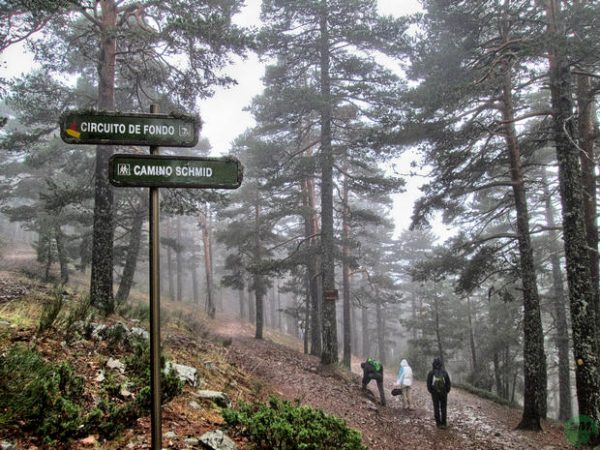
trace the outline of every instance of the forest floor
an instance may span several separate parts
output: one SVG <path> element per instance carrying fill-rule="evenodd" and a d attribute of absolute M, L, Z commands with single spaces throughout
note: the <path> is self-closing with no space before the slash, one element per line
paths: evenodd
<path fill-rule="evenodd" d="M 300 353 L 299 349 L 275 343 L 268 336 L 263 340 L 256 340 L 253 336 L 254 330 L 251 325 L 229 320 L 221 322 L 217 328 L 221 335 L 232 337 L 232 344 L 228 349 L 228 359 L 244 371 L 260 379 L 283 397 L 289 399 L 300 399 L 303 404 L 312 406 L 344 419 L 350 427 L 361 431 L 365 445 L 374 450 L 415 449 L 535 449 L 544 450 L 573 448 L 565 441 L 562 424 L 554 421 L 544 421 L 541 433 L 514 430 L 521 417 L 521 410 L 500 405 L 459 389 L 451 389 L 448 401 L 448 429 L 440 429 L 435 426 L 431 398 L 423 382 L 416 381 L 412 387 L 414 410 L 403 409 L 399 399 L 390 395 L 396 374 L 384 374 L 384 381 L 387 406 L 381 406 L 375 381 L 370 382 L 367 395 L 361 391 L 361 377 L 360 360 L 353 361 L 351 374 L 339 370 L 322 370 L 317 357 Z"/>
<path fill-rule="evenodd" d="M 448 402 L 448 429 L 437 429 L 434 422 L 431 401 L 423 382 L 416 381 L 413 387 L 414 410 L 404 410 L 397 398 L 390 396 L 395 374 L 387 373 L 385 377 L 386 406 L 380 406 L 375 382 L 370 383 L 367 394 L 360 390 L 360 360 L 353 361 L 352 372 L 339 368 L 322 368 L 317 357 L 302 353 L 301 343 L 296 339 L 266 329 L 263 341 L 255 339 L 253 325 L 221 317 L 203 324 L 213 337 L 182 325 L 182 320 L 191 314 L 184 311 L 177 321 L 167 323 L 162 332 L 163 345 L 175 361 L 200 367 L 206 382 L 205 388 L 225 391 L 233 401 L 263 401 L 271 394 L 317 408 L 344 419 L 349 426 L 360 431 L 365 445 L 371 450 L 414 449 L 533 449 L 544 450 L 573 448 L 565 441 L 562 423 L 549 420 L 543 423 L 543 431 L 538 433 L 514 430 L 521 417 L 521 410 L 503 406 L 458 389 L 451 389 Z M 1 353 L 9 342 L 29 340 L 35 335 L 35 321 L 14 321 L 19 302 L 25 302 L 40 285 L 23 277 L 19 268 L 24 264 L 31 269 L 31 254 L 20 253 L 12 258 L 0 258 L 0 317 L 5 327 L 9 322 L 12 336 L 0 344 Z M 183 394 L 165 406 L 163 413 L 163 436 L 170 431 L 172 437 L 164 439 L 163 445 L 171 449 L 199 448 L 189 444 L 185 437 L 199 436 L 206 431 L 221 428 L 223 421 L 218 409 L 203 405 L 201 409 L 189 406 L 197 399 L 192 388 L 186 387 Z M 106 360 L 94 354 L 100 350 L 80 342 L 81 348 L 64 348 L 59 337 L 47 336 L 37 340 L 38 350 L 48 358 L 69 358 L 93 391 L 95 371 Z M 100 442 L 94 435 L 63 447 L 77 449 L 90 448 L 105 449 L 150 448 L 149 418 L 140 418 L 134 428 L 126 430 L 115 442 Z M 0 430 L 0 441 L 11 443 L 18 449 L 38 450 L 37 440 L 16 430 Z M 250 448 L 242 439 L 234 438 L 239 449 Z M 27 305 L 25 311 L 33 316 L 40 311 Z M 167 303 L 162 306 L 169 309 L 175 306 Z"/>

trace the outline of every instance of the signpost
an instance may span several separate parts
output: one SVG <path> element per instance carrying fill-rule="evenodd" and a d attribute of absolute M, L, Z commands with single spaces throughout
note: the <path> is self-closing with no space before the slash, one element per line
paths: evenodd
<path fill-rule="evenodd" d="M 109 179 L 112 184 L 119 187 L 150 187 L 149 217 L 150 277 L 149 287 L 150 307 L 151 409 L 151 449 L 158 450 L 162 448 L 160 367 L 160 283 L 159 260 L 159 187 L 184 188 L 207 188 L 236 189 L 242 184 L 243 172 L 241 164 L 236 158 L 222 158 L 180 157 L 159 155 L 159 146 L 182 147 L 193 147 L 198 143 L 199 117 L 185 114 L 158 114 L 158 105 L 152 105 L 150 114 L 88 111 L 69 111 L 60 116 L 61 139 L 68 144 L 144 145 L 150 146 L 150 155 L 118 154 L 112 156 L 109 162 Z"/>
<path fill-rule="evenodd" d="M 237 189 L 241 184 L 243 175 L 241 163 L 237 159 L 229 157 L 223 158 L 195 157 L 181 156 L 183 157 L 147 155 L 118 154 L 111 157 L 109 165 L 109 179 L 112 184 L 119 187 L 160 187 L 183 188 L 206 188 Z"/>
<path fill-rule="evenodd" d="M 107 112 L 88 110 L 86 111 L 70 111 L 61 115 L 60 122 L 61 137 L 64 142 L 72 144 L 139 145 L 149 146 L 194 147 L 198 141 L 198 132 L 200 121 L 197 116 L 179 113 L 161 114 Z"/>

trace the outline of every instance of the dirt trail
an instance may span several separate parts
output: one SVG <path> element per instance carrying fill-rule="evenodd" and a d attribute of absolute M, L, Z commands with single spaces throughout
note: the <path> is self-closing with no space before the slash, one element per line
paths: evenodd
<path fill-rule="evenodd" d="M 390 395 L 395 374 L 386 374 L 385 386 L 387 406 L 382 408 L 375 400 L 378 396 L 375 382 L 370 383 L 368 396 L 362 393 L 360 387 L 360 370 L 359 361 L 353 362 L 353 373 L 346 376 L 322 370 L 317 358 L 271 341 L 268 332 L 265 340 L 255 340 L 252 326 L 232 321 L 221 321 L 217 333 L 233 338 L 228 354 L 230 361 L 253 375 L 287 399 L 299 399 L 305 404 L 320 408 L 345 420 L 352 427 L 362 432 L 364 443 L 372 450 L 386 450 L 410 448 L 417 449 L 539 449 L 543 450 L 572 448 L 564 440 L 561 425 L 551 421 L 545 422 L 541 433 L 524 432 L 514 430 L 520 419 L 520 411 L 499 405 L 458 389 L 453 389 L 449 396 L 448 416 L 449 428 L 441 431 L 435 427 L 430 397 L 423 382 L 416 381 L 413 387 L 414 411 L 403 410 L 399 401 Z"/>

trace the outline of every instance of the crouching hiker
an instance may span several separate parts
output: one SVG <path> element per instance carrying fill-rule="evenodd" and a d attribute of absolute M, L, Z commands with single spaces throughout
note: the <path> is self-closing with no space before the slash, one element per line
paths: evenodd
<path fill-rule="evenodd" d="M 376 381 L 380 396 L 381 405 L 385 406 L 386 403 L 383 385 L 383 368 L 382 364 L 378 361 L 371 358 L 368 358 L 366 362 L 361 363 L 361 367 L 363 370 L 362 387 L 363 391 L 367 391 L 367 384 L 372 380 Z"/>
<path fill-rule="evenodd" d="M 432 365 L 432 370 L 428 373 L 427 380 L 427 388 L 432 397 L 436 425 L 441 428 L 446 428 L 447 424 L 447 396 L 451 388 L 451 383 L 448 373 L 443 369 L 442 362 L 439 358 L 434 358 Z"/>

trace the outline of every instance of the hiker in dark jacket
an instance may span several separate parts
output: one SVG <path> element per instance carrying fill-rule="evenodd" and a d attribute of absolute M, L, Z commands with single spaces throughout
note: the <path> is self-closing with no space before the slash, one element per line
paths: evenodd
<path fill-rule="evenodd" d="M 451 382 L 448 374 L 443 368 L 442 361 L 438 358 L 434 358 L 432 365 L 432 369 L 427 376 L 427 388 L 431 395 L 433 403 L 435 420 L 437 427 L 446 428 L 447 424 L 447 396 L 451 388 Z"/>
<path fill-rule="evenodd" d="M 366 362 L 361 363 L 361 367 L 363 370 L 362 387 L 363 391 L 366 391 L 368 383 L 372 380 L 376 380 L 377 386 L 379 391 L 381 403 L 384 407 L 386 403 L 383 386 L 383 367 L 380 362 L 375 360 L 369 357 Z"/>

